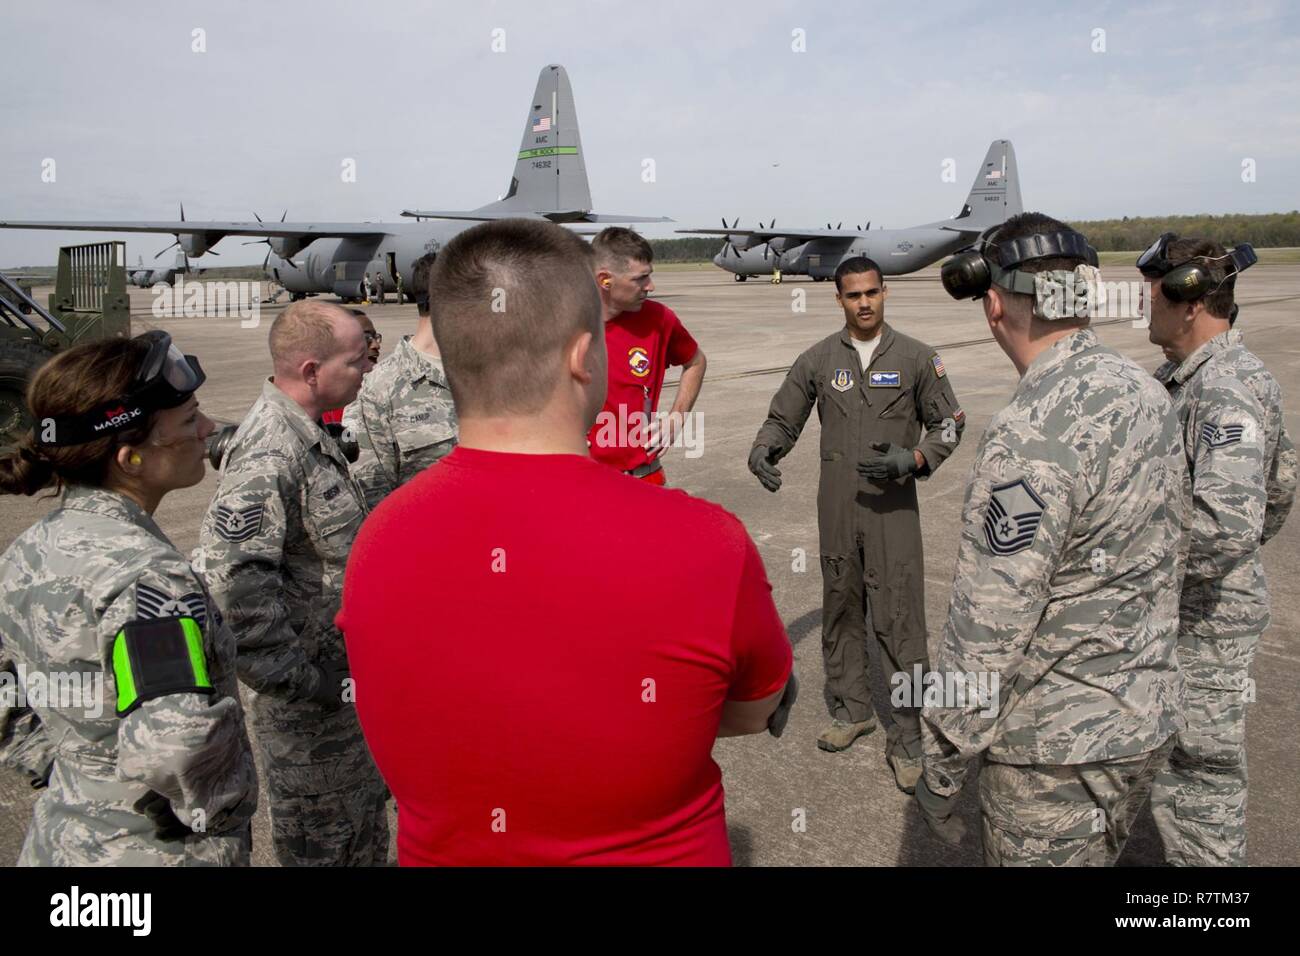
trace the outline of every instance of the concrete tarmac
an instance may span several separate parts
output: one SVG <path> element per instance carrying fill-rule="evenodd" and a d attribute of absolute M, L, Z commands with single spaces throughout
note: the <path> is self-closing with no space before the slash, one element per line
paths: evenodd
<path fill-rule="evenodd" d="M 708 356 L 708 372 L 697 408 L 703 420 L 701 453 L 694 457 L 675 447 L 664 458 L 670 485 L 721 504 L 743 520 L 762 553 L 778 607 L 789 631 L 803 692 L 780 741 L 765 735 L 719 740 L 713 753 L 723 770 L 732 853 L 737 865 L 978 865 L 982 862 L 974 773 L 960 800 L 969 835 L 959 848 L 948 849 L 931 838 L 908 797 L 897 790 L 884 757 L 884 732 L 861 739 L 846 753 L 830 754 L 816 748 L 815 738 L 828 720 L 821 691 L 820 615 L 821 595 L 816 514 L 818 424 L 814 412 L 795 450 L 780 464 L 785 484 L 775 496 L 762 489 L 746 468 L 749 447 L 785 370 L 800 352 L 843 325 L 832 284 L 792 278 L 777 286 L 756 278 L 742 284 L 713 268 L 657 273 L 655 297 L 676 311 Z M 889 280 L 886 322 L 938 349 L 967 418 L 964 440 L 951 459 L 919 489 L 926 564 L 926 609 L 932 641 L 943 629 L 959 537 L 960 509 L 976 446 L 992 415 L 1006 404 L 1018 383 L 1015 369 L 991 339 L 979 303 L 951 301 L 932 269 Z M 1272 605 L 1272 625 L 1261 641 L 1253 670 L 1258 699 L 1247 709 L 1250 760 L 1249 859 L 1255 865 L 1300 864 L 1300 837 L 1290 823 L 1300 812 L 1300 750 L 1296 743 L 1300 709 L 1300 581 L 1286 571 L 1300 565 L 1300 517 L 1295 516 L 1264 552 Z M 154 318 L 150 291 L 131 290 L 136 331 L 165 326 L 185 351 L 199 355 L 209 378 L 199 397 L 207 415 L 238 421 L 257 397 L 269 369 L 266 334 L 281 305 L 265 306 L 258 327 L 243 328 L 239 318 Z M 1300 437 L 1300 349 L 1295 334 L 1300 302 L 1300 265 L 1258 265 L 1241 281 L 1239 328 L 1282 385 L 1290 434 Z M 161 526 L 183 553 L 195 547 L 201 518 L 217 483 L 213 472 L 199 486 L 168 495 L 156 514 Z M 0 866 L 16 861 L 34 797 L 14 774 L 0 770 Z M 1101 339 L 1152 371 L 1163 359 L 1144 331 L 1123 319 L 1096 324 Z M 50 500 L 0 499 L 0 548 L 55 504 Z M 415 306 L 394 304 L 367 309 L 384 339 L 384 355 L 415 326 Z M 1120 863 L 1158 865 L 1163 855 L 1148 812 L 1144 812 Z M 254 862 L 273 865 L 265 805 L 256 822 Z M 642 612 L 671 620 L 672 596 L 651 596 Z M 877 673 L 877 710 L 889 708 L 886 680 Z M 1107 280 L 1137 278 L 1137 272 L 1111 267 Z M 667 411 L 675 394 L 670 384 L 660 404 Z"/>

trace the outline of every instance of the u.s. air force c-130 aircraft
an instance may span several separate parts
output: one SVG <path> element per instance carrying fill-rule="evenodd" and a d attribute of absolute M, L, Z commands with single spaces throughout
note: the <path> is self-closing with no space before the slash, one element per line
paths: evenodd
<path fill-rule="evenodd" d="M 542 69 L 525 123 L 523 137 L 509 189 L 501 199 L 470 211 L 403 211 L 404 216 L 417 218 L 412 222 L 378 223 L 170 221 L 0 221 L 0 228 L 174 234 L 185 256 L 199 257 L 227 235 L 263 238 L 270 247 L 263 267 L 295 298 L 317 293 L 333 293 L 348 300 L 363 296 L 363 276 L 377 272 L 395 284 L 399 275 L 406 289 L 413 289 L 413 262 L 427 252 L 435 252 L 458 233 L 471 227 L 471 222 L 517 217 L 543 219 L 566 224 L 597 223 L 670 222 L 667 218 L 593 213 L 570 81 L 562 65 L 548 65 Z M 453 219 L 465 222 L 427 222 L 423 219 Z"/>
<path fill-rule="evenodd" d="M 902 229 L 867 229 L 817 228 L 801 229 L 779 228 L 739 229 L 734 226 L 719 228 L 678 229 L 679 233 L 726 236 L 726 245 L 713 261 L 738 277 L 771 272 L 774 264 L 785 274 L 803 274 L 818 279 L 831 278 L 840 262 L 854 256 L 867 256 L 878 263 L 886 276 L 911 273 L 971 244 L 985 230 L 1023 211 L 1014 148 L 1009 140 L 993 141 L 960 212 L 955 218 Z"/>

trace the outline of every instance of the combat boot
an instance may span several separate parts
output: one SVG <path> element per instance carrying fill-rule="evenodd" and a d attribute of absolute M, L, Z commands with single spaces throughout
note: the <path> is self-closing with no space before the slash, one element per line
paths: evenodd
<path fill-rule="evenodd" d="M 922 760 L 898 753 L 888 755 L 888 761 L 894 773 L 896 784 L 901 791 L 910 795 L 915 793 L 917 782 L 922 774 Z"/>
<path fill-rule="evenodd" d="M 820 749 L 832 752 L 839 752 L 848 749 L 858 737 L 868 735 L 876 730 L 879 725 L 876 717 L 873 713 L 867 720 L 860 722 L 851 722 L 833 718 L 832 724 L 824 730 L 818 738 L 817 744 Z"/>

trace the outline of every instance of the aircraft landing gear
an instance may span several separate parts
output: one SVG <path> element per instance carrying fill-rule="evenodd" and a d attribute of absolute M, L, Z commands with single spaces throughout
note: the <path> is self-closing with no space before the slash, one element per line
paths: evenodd
<path fill-rule="evenodd" d="M 748 276 L 741 274 L 735 274 L 733 279 L 737 282 L 744 282 L 747 280 Z"/>

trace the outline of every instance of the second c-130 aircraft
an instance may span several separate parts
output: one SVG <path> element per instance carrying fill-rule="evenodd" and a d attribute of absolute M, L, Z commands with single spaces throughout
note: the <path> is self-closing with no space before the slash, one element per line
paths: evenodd
<path fill-rule="evenodd" d="M 885 275 L 900 275 L 913 272 L 970 245 L 982 232 L 1023 211 L 1014 149 L 1009 139 L 993 141 L 960 212 L 954 218 L 901 229 L 845 229 L 837 227 L 799 229 L 777 228 L 775 224 L 757 229 L 738 229 L 723 222 L 723 228 L 678 229 L 683 233 L 725 236 L 724 248 L 712 261 L 742 281 L 750 275 L 771 274 L 776 267 L 784 274 L 808 275 L 816 279 L 831 278 L 842 260 L 863 255 L 879 263 Z"/>
<path fill-rule="evenodd" d="M 668 218 L 593 213 L 571 86 L 564 67 L 553 64 L 542 68 L 529 109 L 510 187 L 500 200 L 469 211 L 405 211 L 401 214 L 417 221 L 393 223 L 341 223 L 266 221 L 0 221 L 0 228 L 173 234 L 185 256 L 200 257 L 227 235 L 263 238 L 270 247 L 263 268 L 296 299 L 314 293 L 333 293 L 343 299 L 361 299 L 364 275 L 378 273 L 396 285 L 399 276 L 406 289 L 413 289 L 413 263 L 426 253 L 434 253 L 473 222 L 507 218 L 536 218 L 564 224 L 601 223 L 670 222 Z M 469 220 L 464 222 L 427 222 L 423 219 Z"/>

